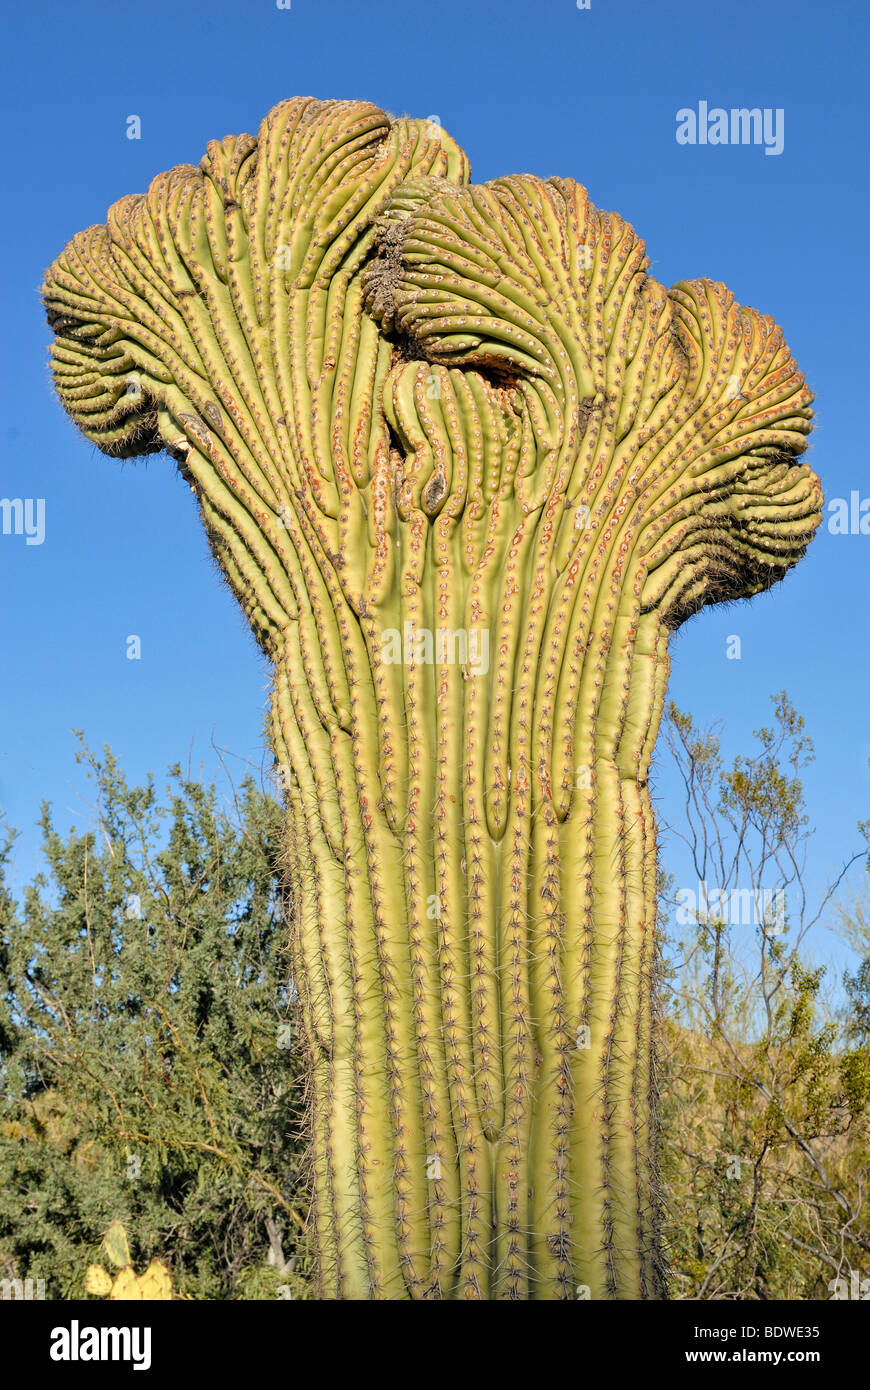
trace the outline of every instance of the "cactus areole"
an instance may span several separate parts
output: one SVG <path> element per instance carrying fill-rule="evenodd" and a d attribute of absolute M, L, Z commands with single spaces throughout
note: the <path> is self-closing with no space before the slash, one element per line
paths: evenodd
<path fill-rule="evenodd" d="M 705 604 L 764 591 L 801 557 L 819 521 L 820 484 L 799 462 L 811 425 L 811 395 L 775 323 L 707 279 L 664 288 L 649 276 L 644 244 L 620 216 L 598 210 L 572 179 L 512 176 L 473 186 L 464 152 L 434 122 L 392 117 L 369 103 L 291 99 L 271 110 L 257 134 L 212 141 L 200 165 L 173 168 L 72 240 L 45 276 L 54 381 L 63 405 L 89 440 L 114 457 L 169 452 L 196 495 L 211 545 L 273 668 L 272 731 L 287 807 L 285 867 L 309 1072 L 312 1214 L 322 1298 L 646 1299 L 664 1296 L 656 1170 L 654 1027 L 656 855 L 647 773 L 667 687 L 669 633 Z"/>

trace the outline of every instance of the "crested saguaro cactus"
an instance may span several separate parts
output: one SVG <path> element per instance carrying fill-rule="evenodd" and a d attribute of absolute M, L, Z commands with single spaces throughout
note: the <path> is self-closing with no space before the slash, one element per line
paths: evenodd
<path fill-rule="evenodd" d="M 296 99 L 272 109 L 258 132 L 211 143 L 199 167 L 176 167 L 73 239 L 45 277 L 54 377 L 62 403 L 91 442 L 116 457 L 168 451 L 196 494 L 211 544 L 275 671 L 271 723 L 287 801 L 286 871 L 310 1073 L 313 1211 L 322 1295 L 341 1298 L 655 1298 L 663 1293 L 657 1226 L 653 1044 L 655 845 L 647 773 L 666 689 L 669 633 L 704 604 L 765 590 L 801 556 L 819 520 L 820 488 L 812 470 L 795 462 L 811 426 L 810 395 L 776 324 L 706 279 L 664 288 L 648 275 L 644 244 L 619 216 L 597 210 L 573 180 L 516 176 L 471 186 L 466 156 L 433 122 L 393 118 L 369 104 Z"/>

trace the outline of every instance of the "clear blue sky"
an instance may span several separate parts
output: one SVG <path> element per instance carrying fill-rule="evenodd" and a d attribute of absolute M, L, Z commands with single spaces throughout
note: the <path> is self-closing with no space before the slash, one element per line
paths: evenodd
<path fill-rule="evenodd" d="M 175 163 L 197 163 L 208 139 L 255 129 L 269 106 L 293 94 L 369 99 L 394 112 L 437 117 L 467 150 L 476 182 L 512 172 L 571 175 L 587 186 L 594 201 L 627 217 L 646 240 L 655 275 L 665 284 L 701 274 L 725 281 L 741 301 L 775 315 L 816 394 L 818 422 L 810 457 L 830 498 L 870 495 L 870 468 L 861 422 L 867 415 L 867 116 L 868 9 L 864 1 L 734 0 L 715 6 L 691 0 L 593 0 L 587 12 L 570 0 L 406 0 L 293 0 L 289 11 L 268 0 L 156 0 L 134 7 L 111 0 L 45 1 L 6 9 L 2 101 L 7 143 L 5 188 L 0 496 L 46 499 L 44 544 L 2 535 L 2 682 L 0 686 L 0 804 L 23 833 L 14 870 L 19 882 L 36 868 L 35 820 L 42 797 L 52 800 L 61 830 L 86 817 L 86 779 L 74 761 L 74 726 L 95 746 L 110 743 L 133 779 L 178 759 L 215 768 L 212 742 L 260 768 L 268 674 L 233 600 L 216 576 L 188 493 L 165 458 L 120 466 L 81 441 L 53 398 L 46 361 L 49 337 L 38 296 L 43 269 L 78 229 L 103 220 L 108 205 Z M 727 720 L 726 749 L 738 752 L 769 713 L 768 695 L 784 685 L 806 719 L 819 755 L 806 783 L 816 835 L 811 868 L 816 885 L 860 844 L 854 822 L 870 815 L 868 603 L 870 535 L 833 535 L 825 528 L 785 584 L 750 604 L 706 611 L 686 626 L 673 645 L 672 696 L 701 721 Z M 784 109 L 784 150 L 770 157 L 758 146 L 677 145 L 676 112 L 708 106 Z M 726 660 L 726 638 L 741 636 L 742 660 Z M 125 657 L 129 634 L 141 637 L 142 660 Z M 141 140 L 125 136 L 130 114 L 141 118 Z M 672 789 L 663 774 L 658 789 L 667 812 Z"/>

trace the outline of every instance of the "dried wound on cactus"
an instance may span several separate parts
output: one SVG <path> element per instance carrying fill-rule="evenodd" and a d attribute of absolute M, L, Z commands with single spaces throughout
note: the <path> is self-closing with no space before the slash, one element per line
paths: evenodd
<path fill-rule="evenodd" d="M 655 1172 L 654 981 L 655 840 L 647 777 L 667 682 L 669 632 L 705 604 L 765 590 L 800 558 L 819 521 L 819 483 L 797 460 L 811 427 L 810 394 L 775 323 L 706 279 L 664 288 L 648 275 L 644 244 L 619 216 L 597 210 L 573 180 L 513 176 L 475 187 L 464 154 L 440 128 L 358 103 L 295 99 L 272 109 L 258 132 L 211 143 L 199 167 L 176 167 L 73 239 L 45 276 L 54 378 L 61 401 L 89 440 L 118 457 L 168 450 L 193 486 L 213 549 L 275 670 L 272 727 L 287 800 L 286 865 L 310 1072 L 313 1211 L 324 1297 L 574 1298 L 582 1285 L 594 1299 L 662 1296 Z"/>

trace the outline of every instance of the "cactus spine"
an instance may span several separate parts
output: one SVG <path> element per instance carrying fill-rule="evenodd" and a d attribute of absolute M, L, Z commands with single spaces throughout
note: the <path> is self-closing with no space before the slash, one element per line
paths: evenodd
<path fill-rule="evenodd" d="M 620 217 L 597 210 L 577 183 L 520 176 L 472 187 L 465 156 L 440 128 L 361 104 L 296 99 L 271 110 L 258 133 L 212 142 L 200 166 L 172 169 L 72 241 L 45 276 L 55 381 L 62 402 L 89 439 L 118 457 L 168 450 L 195 492 L 213 549 L 275 669 L 271 724 L 287 800 L 286 874 L 293 907 L 293 949 L 310 1065 L 313 1208 L 322 1295 L 341 1298 L 577 1298 L 655 1298 L 663 1292 L 657 1225 L 653 1041 L 655 845 L 647 772 L 666 690 L 668 633 L 704 604 L 764 590 L 801 556 L 819 520 L 820 488 L 812 470 L 795 462 L 810 429 L 810 395 L 775 324 L 704 279 L 666 290 L 648 275 L 644 244 Z"/>

